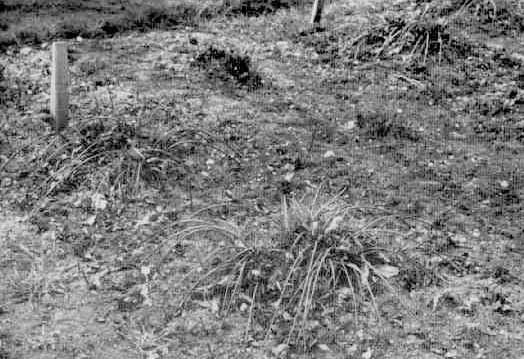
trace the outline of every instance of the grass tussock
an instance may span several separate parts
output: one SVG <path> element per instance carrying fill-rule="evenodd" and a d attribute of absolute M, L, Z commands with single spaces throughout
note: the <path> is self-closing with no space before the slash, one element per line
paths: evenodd
<path fill-rule="evenodd" d="M 191 173 L 191 169 L 186 166 L 186 159 L 210 147 L 216 146 L 215 139 L 202 131 L 187 129 L 183 129 L 164 134 L 143 134 L 134 126 L 121 122 L 109 128 L 100 122 L 88 124 L 81 128 L 76 138 L 63 144 L 51 143 L 48 148 L 36 155 L 33 161 L 35 169 L 32 174 L 33 179 L 42 181 L 42 190 L 46 195 L 59 192 L 67 192 L 82 186 L 101 191 L 111 196 L 120 197 L 137 193 L 145 186 L 158 185 L 183 178 Z"/>
<path fill-rule="evenodd" d="M 326 308 L 358 311 L 361 307 L 369 307 L 378 313 L 375 297 L 376 291 L 388 285 L 387 278 L 395 268 L 390 263 L 390 254 L 380 244 L 375 231 L 387 217 L 378 218 L 364 223 L 354 215 L 360 208 L 350 207 L 337 197 L 328 198 L 317 192 L 301 199 L 283 200 L 280 213 L 275 219 L 273 228 L 268 233 L 257 229 L 253 224 L 240 225 L 226 221 L 191 219 L 180 222 L 186 228 L 177 233 L 178 242 L 195 237 L 206 237 L 217 241 L 218 247 L 203 261 L 202 274 L 194 283 L 183 304 L 191 298 L 202 299 L 220 297 L 221 308 L 225 313 L 237 309 L 248 314 L 249 330 L 253 330 L 253 335 L 267 339 L 275 335 L 279 336 L 289 345 L 295 344 L 298 338 L 304 339 L 309 338 L 311 325 L 324 315 Z"/>

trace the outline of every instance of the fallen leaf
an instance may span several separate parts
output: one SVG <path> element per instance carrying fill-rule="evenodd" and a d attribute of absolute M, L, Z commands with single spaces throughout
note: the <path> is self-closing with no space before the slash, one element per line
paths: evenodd
<path fill-rule="evenodd" d="M 328 345 L 324 344 L 318 344 L 317 346 L 319 350 L 326 352 L 330 352 L 331 350 Z"/>
<path fill-rule="evenodd" d="M 284 355 L 288 348 L 288 345 L 284 343 L 283 343 L 274 347 L 271 351 L 274 356 L 279 357 Z"/>
<path fill-rule="evenodd" d="M 391 278 L 399 274 L 399 268 L 394 266 L 385 264 L 386 265 L 380 265 L 375 267 L 375 272 L 380 276 L 386 278 Z"/>
<path fill-rule="evenodd" d="M 97 209 L 98 210 L 105 210 L 107 207 L 108 203 L 103 194 L 97 193 L 96 193 L 91 196 L 91 199 L 93 208 Z"/>
<path fill-rule="evenodd" d="M 332 231 L 336 230 L 344 218 L 344 216 L 336 216 L 331 220 L 324 233 L 327 234 Z"/>

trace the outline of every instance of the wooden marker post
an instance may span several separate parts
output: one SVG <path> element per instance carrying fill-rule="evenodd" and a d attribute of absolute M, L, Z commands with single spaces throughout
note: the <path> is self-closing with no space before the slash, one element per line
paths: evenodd
<path fill-rule="evenodd" d="M 311 17 L 311 24 L 316 25 L 314 24 L 318 24 L 321 20 L 324 3 L 324 0 L 315 0 L 313 5 Z"/>
<path fill-rule="evenodd" d="M 67 42 L 56 42 L 52 44 L 52 57 L 51 80 L 51 96 L 50 111 L 53 118 L 55 131 L 59 132 L 67 126 L 69 114 L 68 105 L 69 100 L 68 89 L 68 73 Z"/>

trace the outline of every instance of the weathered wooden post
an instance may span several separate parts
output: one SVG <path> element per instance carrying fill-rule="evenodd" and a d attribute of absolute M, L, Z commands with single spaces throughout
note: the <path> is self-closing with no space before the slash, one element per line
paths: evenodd
<path fill-rule="evenodd" d="M 324 3 L 324 0 L 315 0 L 313 5 L 311 17 L 311 24 L 315 25 L 319 23 L 321 20 Z"/>
<path fill-rule="evenodd" d="M 52 57 L 51 80 L 51 92 L 50 109 L 51 115 L 54 121 L 54 129 L 58 132 L 65 128 L 67 125 L 69 114 L 68 104 L 69 100 L 68 88 L 69 78 L 68 69 L 67 46 L 67 42 L 56 42 L 52 44 Z"/>

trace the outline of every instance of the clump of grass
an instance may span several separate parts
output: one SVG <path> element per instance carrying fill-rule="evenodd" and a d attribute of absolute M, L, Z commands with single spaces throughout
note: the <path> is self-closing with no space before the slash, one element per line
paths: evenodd
<path fill-rule="evenodd" d="M 221 309 L 226 313 L 236 308 L 248 312 L 248 330 L 253 329 L 255 321 L 265 329 L 255 334 L 267 339 L 278 332 L 287 345 L 294 344 L 299 338 L 307 341 L 309 325 L 321 316 L 326 308 L 357 311 L 363 305 L 369 305 L 378 313 L 375 296 L 378 289 L 389 285 L 380 268 L 389 262 L 389 255 L 373 232 L 387 216 L 366 222 L 353 215 L 359 208 L 347 206 L 338 196 L 329 198 L 317 192 L 300 199 L 283 200 L 280 213 L 275 219 L 273 229 L 266 233 L 251 224 L 240 225 L 224 221 L 192 219 L 179 222 L 186 227 L 177 234 L 178 242 L 196 236 L 216 239 L 218 246 L 203 262 L 203 274 L 193 284 L 182 304 L 186 304 L 190 298 L 209 298 L 217 295 L 221 297 Z"/>
<path fill-rule="evenodd" d="M 259 74 L 253 70 L 250 57 L 246 55 L 237 54 L 232 51 L 217 48 L 210 45 L 207 49 L 199 53 L 195 60 L 195 65 L 206 70 L 209 77 L 216 78 L 226 82 L 232 80 L 241 85 L 245 85 L 253 89 L 259 88 L 262 84 L 262 80 Z"/>
<path fill-rule="evenodd" d="M 104 192 L 111 196 L 123 197 L 137 193 L 143 186 L 160 185 L 168 181 L 179 179 L 191 174 L 191 170 L 184 164 L 187 158 L 205 150 L 210 147 L 217 148 L 216 139 L 202 131 L 189 129 L 183 129 L 165 134 L 143 134 L 133 125 L 120 122 L 110 128 L 99 122 L 93 122 L 81 128 L 76 138 L 63 144 L 53 143 L 35 158 L 33 177 L 41 180 L 41 188 L 47 195 L 70 191 L 82 186 Z"/>

